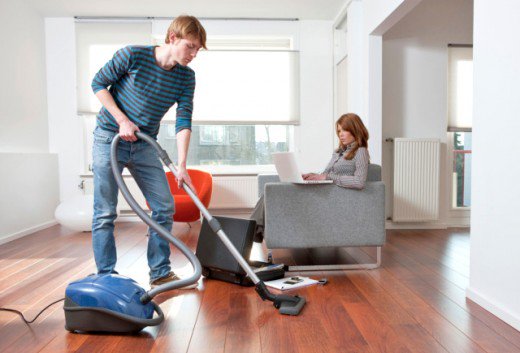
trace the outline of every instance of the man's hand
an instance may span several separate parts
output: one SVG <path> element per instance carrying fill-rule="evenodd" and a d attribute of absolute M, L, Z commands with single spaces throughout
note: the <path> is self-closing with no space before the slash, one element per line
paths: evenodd
<path fill-rule="evenodd" d="M 192 190 L 192 191 L 196 192 L 196 191 L 193 185 L 190 177 L 185 167 L 179 167 L 177 171 L 178 171 L 178 175 L 177 180 L 179 189 L 181 189 L 182 183 L 185 182 Z"/>
<path fill-rule="evenodd" d="M 122 139 L 129 142 L 133 142 L 137 141 L 137 137 L 135 136 L 135 132 L 139 132 L 140 131 L 138 127 L 133 122 L 129 120 L 124 120 L 120 125 L 119 130 L 119 134 Z"/>
<path fill-rule="evenodd" d="M 312 174 L 308 174 L 306 178 L 303 179 L 307 180 L 326 180 L 327 176 L 326 174 L 318 174 L 310 173 Z"/>
<path fill-rule="evenodd" d="M 132 122 L 128 118 L 120 109 L 115 102 L 110 92 L 106 89 L 102 89 L 96 93 L 96 96 L 102 104 L 110 113 L 114 117 L 116 121 L 119 126 L 119 134 L 121 138 L 125 141 L 131 142 L 135 142 L 138 138 L 134 135 L 136 131 L 140 131 L 138 127 Z"/>
<path fill-rule="evenodd" d="M 314 173 L 305 173 L 307 174 L 302 174 L 302 178 L 305 180 L 310 180 L 312 179 L 308 179 L 312 176 L 317 174 Z"/>

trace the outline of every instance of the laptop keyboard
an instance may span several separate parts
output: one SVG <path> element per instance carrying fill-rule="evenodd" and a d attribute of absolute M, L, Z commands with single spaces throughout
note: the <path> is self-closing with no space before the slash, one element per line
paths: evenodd
<path fill-rule="evenodd" d="M 307 184 L 326 184 L 331 183 L 331 181 L 327 180 L 304 180 L 304 183 Z"/>

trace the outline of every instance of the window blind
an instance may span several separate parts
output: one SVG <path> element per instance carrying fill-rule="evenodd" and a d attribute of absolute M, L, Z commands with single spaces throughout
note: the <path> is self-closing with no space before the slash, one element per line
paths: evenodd
<path fill-rule="evenodd" d="M 472 46 L 466 46 L 452 45 L 448 47 L 448 58 L 449 56 L 448 69 L 449 73 L 448 80 L 448 131 L 454 132 L 461 131 L 470 132 L 472 128 L 473 104 L 473 75 Z"/>
<path fill-rule="evenodd" d="M 128 22 L 123 21 L 119 22 L 111 22 L 103 21 L 99 22 L 77 22 L 75 27 L 76 33 L 77 75 L 77 97 L 78 111 L 82 113 L 89 113 L 96 114 L 102 106 L 93 93 L 91 87 L 91 83 L 94 76 L 105 63 L 112 58 L 115 52 L 119 49 L 128 45 L 150 45 L 152 41 L 151 32 L 151 21 L 135 22 L 136 21 Z"/>
<path fill-rule="evenodd" d="M 194 122 L 213 124 L 256 124 L 261 123 L 278 124 L 296 124 L 299 120 L 299 56 L 297 51 L 266 51 L 210 50 L 200 52 L 190 65 L 196 73 L 196 85 L 193 118 Z M 166 119 L 171 120 L 175 119 L 175 106 L 167 114 Z"/>

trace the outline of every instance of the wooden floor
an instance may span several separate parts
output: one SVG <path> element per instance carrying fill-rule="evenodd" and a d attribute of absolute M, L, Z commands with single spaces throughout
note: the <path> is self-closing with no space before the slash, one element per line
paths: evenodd
<path fill-rule="evenodd" d="M 61 303 L 47 311 L 32 326 L 26 326 L 17 315 L 0 311 L 0 352 L 281 352 L 520 352 L 520 333 L 477 305 L 465 298 L 469 267 L 469 232 L 464 229 L 448 230 L 424 230 L 388 231 L 387 245 L 383 249 L 383 264 L 380 269 L 365 271 L 344 271 L 307 273 L 315 278 L 328 277 L 329 283 L 324 286 L 312 286 L 296 291 L 309 301 L 299 317 L 282 316 L 267 302 L 262 302 L 253 289 L 211 280 L 201 280 L 196 290 L 170 292 L 156 298 L 167 316 L 162 326 L 146 329 L 136 336 L 70 334 L 64 328 L 64 318 Z M 48 303 L 62 297 L 67 283 L 95 272 L 91 251 L 90 233 L 74 233 L 58 225 L 0 246 L 0 306 L 18 309 L 31 318 Z M 118 271 L 146 285 L 147 277 L 145 225 L 139 223 L 119 223 L 117 227 Z M 194 249 L 200 225 L 195 225 L 191 230 L 184 224 L 176 224 L 173 233 Z M 363 261 L 375 254 L 372 248 L 334 254 L 350 261 Z M 275 260 L 290 264 L 303 260 L 308 254 L 274 251 Z M 183 257 L 173 252 L 174 267 L 189 270 Z"/>

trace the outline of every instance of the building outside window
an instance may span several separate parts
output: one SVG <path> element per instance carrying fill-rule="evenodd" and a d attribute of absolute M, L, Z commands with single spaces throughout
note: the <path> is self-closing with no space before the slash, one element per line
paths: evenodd
<path fill-rule="evenodd" d="M 271 153 L 288 151 L 291 140 L 290 126 L 280 125 L 193 125 L 188 156 L 188 166 L 223 166 L 228 165 L 239 166 L 268 165 L 272 164 Z M 171 124 L 163 124 L 159 133 L 158 140 L 162 147 L 166 149 L 172 157 L 177 155 L 177 149 L 175 133 L 175 126 Z"/>

